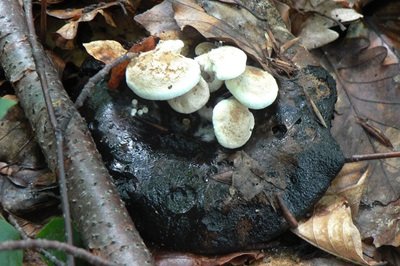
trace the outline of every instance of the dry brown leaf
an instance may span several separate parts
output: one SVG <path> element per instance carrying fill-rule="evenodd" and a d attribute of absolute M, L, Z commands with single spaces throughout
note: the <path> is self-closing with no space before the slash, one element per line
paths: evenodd
<path fill-rule="evenodd" d="M 297 25 L 294 26 L 296 35 L 301 38 L 303 45 L 308 49 L 312 49 L 320 47 L 332 42 L 339 37 L 339 33 L 330 29 L 335 26 L 339 26 L 343 30 L 345 29 L 342 23 L 347 23 L 363 17 L 363 16 L 353 9 L 342 7 L 348 5 L 335 1 L 314 1 L 310 0 L 308 1 L 294 1 L 294 9 L 303 11 L 301 17 L 294 20 Z M 300 20 L 304 20 L 302 24 Z"/>
<path fill-rule="evenodd" d="M 156 266 L 211 266 L 234 265 L 243 265 L 248 263 L 263 258 L 264 254 L 258 251 L 250 251 L 248 252 L 237 252 L 225 255 L 219 256 L 214 256 L 210 257 L 192 254 L 188 253 L 164 252 L 153 252 L 155 260 Z"/>
<path fill-rule="evenodd" d="M 351 262 L 363 265 L 373 265 L 377 262 L 371 261 L 363 256 L 361 237 L 359 231 L 353 223 L 351 215 L 351 210 L 347 202 L 343 197 L 331 195 L 326 195 L 316 205 L 312 217 L 306 221 L 300 223 L 297 229 L 291 230 L 300 237 L 319 248 L 327 252 Z"/>
<path fill-rule="evenodd" d="M 47 13 L 47 15 L 60 19 L 75 19 L 75 20 L 79 19 L 82 15 L 83 9 L 81 8 L 79 9 L 71 9 L 49 10 L 48 8 Z"/>
<path fill-rule="evenodd" d="M 400 120 L 398 116 L 400 109 L 400 90 L 396 78 L 400 71 L 399 64 L 385 64 L 389 50 L 382 46 L 370 47 L 371 40 L 376 41 L 371 32 L 354 28 L 354 32 L 367 32 L 370 40 L 364 37 L 354 38 L 347 38 L 342 42 L 326 48 L 325 53 L 336 76 L 338 91 L 338 100 L 335 108 L 337 113 L 333 121 L 332 132 L 345 154 L 349 157 L 355 154 L 364 154 L 391 151 L 364 130 L 362 126 L 357 123 L 357 118 L 360 117 L 368 120 L 371 125 L 379 129 L 391 142 L 397 151 L 400 147 Z M 399 159 L 395 158 L 382 161 L 374 161 L 370 162 L 371 174 L 362 200 L 367 206 L 380 201 L 384 205 L 397 200 L 400 196 L 400 174 Z"/>
<path fill-rule="evenodd" d="M 100 41 L 95 41 L 88 43 L 84 43 L 83 45 L 88 53 L 96 59 L 106 64 L 110 63 L 111 62 L 115 59 L 123 55 L 127 52 L 127 50 L 123 48 L 121 44 L 116 41 L 110 40 L 98 40 Z"/>
<path fill-rule="evenodd" d="M 380 31 L 376 33 L 380 35 L 381 39 L 382 38 L 391 46 L 396 48 L 398 55 L 400 51 L 400 22 L 398 19 L 398 11 L 400 7 L 400 1 L 385 1 L 385 2 L 374 8 L 372 16 L 368 18 L 368 22 L 374 26 L 374 27 Z"/>
<path fill-rule="evenodd" d="M 244 9 L 237 9 L 229 5 L 213 1 L 209 1 L 203 5 L 207 12 L 193 0 L 177 0 L 173 2 L 173 8 L 175 12 L 174 18 L 181 29 L 187 26 L 191 26 L 200 32 L 204 37 L 229 42 L 235 44 L 251 56 L 263 66 L 266 67 L 264 52 L 266 48 L 266 40 L 264 36 L 265 32 L 257 27 L 257 19 L 251 13 Z"/>
<path fill-rule="evenodd" d="M 163 1 L 162 3 L 145 12 L 134 17 L 135 21 L 141 24 L 146 30 L 150 32 L 150 34 L 162 38 L 162 35 L 169 35 L 167 34 L 177 35 L 180 33 L 180 29 L 175 21 L 174 16 L 174 12 L 172 8 L 172 3 L 169 1 Z"/>
<path fill-rule="evenodd" d="M 361 24 L 350 27 L 349 36 L 341 42 L 324 49 L 327 59 L 336 76 L 338 91 L 338 100 L 336 106 L 337 114 L 333 122 L 332 132 L 345 154 L 349 157 L 355 154 L 365 154 L 391 151 L 379 139 L 366 131 L 357 121 L 361 118 L 384 135 L 394 147 L 395 151 L 400 149 L 400 120 L 398 115 L 400 111 L 400 91 L 398 77 L 400 70 L 398 59 L 382 39 Z M 363 239 L 373 239 L 375 247 L 385 244 L 398 245 L 398 227 L 397 220 L 400 215 L 400 208 L 394 208 L 400 197 L 400 166 L 398 157 L 393 159 L 379 160 L 369 162 L 371 170 L 363 196 L 359 214 L 357 218 L 357 224 Z"/>
<path fill-rule="evenodd" d="M 332 195 L 338 195 L 344 197 L 348 202 L 351 209 L 352 216 L 353 218 L 358 214 L 359 206 L 367 178 L 369 176 L 370 170 L 367 163 L 363 162 L 359 162 L 355 163 L 349 163 L 345 164 L 339 173 L 332 182 L 331 186 L 328 189 L 327 194 Z"/>
<path fill-rule="evenodd" d="M 360 229 L 363 235 L 367 235 L 373 238 L 373 243 L 376 247 L 380 247 L 384 245 L 389 245 L 393 246 L 398 247 L 400 246 L 400 200 L 391 203 L 386 206 L 373 206 L 373 216 L 371 217 L 369 210 L 361 210 L 360 216 L 357 222 L 361 225 Z"/>
<path fill-rule="evenodd" d="M 327 18 L 316 15 L 312 15 L 306 20 L 302 26 L 302 30 L 298 36 L 301 40 L 302 44 L 309 50 L 324 46 L 325 45 L 332 42 L 338 38 L 340 34 L 335 31 L 330 29 L 332 23 L 326 23 L 329 21 Z"/>
<path fill-rule="evenodd" d="M 88 12 L 87 13 L 85 8 L 76 9 L 56 10 L 51 10 L 47 11 L 47 15 L 62 19 L 69 19 L 68 23 L 66 24 L 58 30 L 53 37 L 57 46 L 64 49 L 70 49 L 74 48 L 73 40 L 77 34 L 78 28 L 80 22 L 87 22 L 93 20 L 98 14 L 102 14 L 108 24 L 116 28 L 116 25 L 110 14 L 109 14 L 103 10 L 113 6 L 120 5 L 119 1 L 99 5 Z"/>

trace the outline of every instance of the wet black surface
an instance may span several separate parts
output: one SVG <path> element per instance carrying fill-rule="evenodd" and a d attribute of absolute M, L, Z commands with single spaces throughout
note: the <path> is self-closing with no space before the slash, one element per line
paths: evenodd
<path fill-rule="evenodd" d="M 139 230 L 146 241 L 170 249 L 190 251 L 201 253 L 216 253 L 258 247 L 287 229 L 288 225 L 282 217 L 279 209 L 275 209 L 275 194 L 278 192 L 296 217 L 302 217 L 325 191 L 331 180 L 341 168 L 344 158 L 338 146 L 331 136 L 329 130 L 320 125 L 305 96 L 302 86 L 318 106 L 329 126 L 332 116 L 336 95 L 334 80 L 321 68 L 309 68 L 291 80 L 282 78 L 279 82 L 280 87 L 279 98 L 274 104 L 266 109 L 254 112 L 256 123 L 252 138 L 241 150 L 226 150 L 215 142 L 207 143 L 192 135 L 205 123 L 196 115 L 181 115 L 174 112 L 163 102 L 149 102 L 139 99 L 139 105 L 146 105 L 150 111 L 147 115 L 136 117 L 130 117 L 131 101 L 135 96 L 129 90 L 112 94 L 99 88 L 99 93 L 91 99 L 87 117 L 96 142 L 125 202 L 129 208 Z M 183 119 L 191 124 L 182 123 Z"/>

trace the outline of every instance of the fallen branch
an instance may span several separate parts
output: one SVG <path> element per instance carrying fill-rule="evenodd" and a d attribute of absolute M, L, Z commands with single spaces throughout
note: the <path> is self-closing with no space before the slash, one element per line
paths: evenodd
<path fill-rule="evenodd" d="M 130 52 L 118 58 L 117 58 L 110 63 L 105 65 L 103 69 L 102 69 L 92 77 L 89 79 L 75 102 L 75 105 L 78 109 L 83 106 L 84 102 L 93 91 L 96 84 L 100 82 L 111 70 L 111 69 L 120 64 L 137 56 L 137 55 L 138 54 Z"/>
<path fill-rule="evenodd" d="M 125 265 L 148 265 L 152 263 L 150 254 L 135 228 L 118 194 L 95 146 L 84 120 L 79 114 L 63 88 L 56 71 L 41 46 L 37 55 L 43 58 L 45 66 L 45 74 L 49 84 L 49 93 L 58 123 L 64 134 L 64 143 L 65 166 L 68 194 L 71 206 L 72 217 L 82 235 L 85 244 L 92 250 L 115 263 Z M 27 117 L 35 131 L 36 138 L 46 158 L 49 168 L 55 172 L 57 168 L 55 139 L 47 112 L 40 82 L 36 71 L 37 67 L 33 60 L 32 50 L 27 40 L 28 32 L 23 13 L 18 1 L 12 0 L 1 0 L 0 5 L 0 60 L 8 80 L 12 83 Z"/>
<path fill-rule="evenodd" d="M 70 245 L 73 245 L 73 235 L 71 221 L 70 209 L 68 199 L 66 184 L 66 179 L 64 165 L 64 156 L 63 151 L 64 141 L 63 130 L 59 127 L 57 119 L 54 112 L 53 104 L 50 97 L 48 89 L 48 81 L 45 74 L 45 63 L 42 57 L 39 57 L 40 51 L 40 45 L 37 40 L 37 37 L 35 32 L 32 8 L 32 0 L 24 0 L 24 7 L 26 20 L 28 28 L 28 39 L 33 51 L 33 58 L 37 68 L 37 72 L 42 88 L 42 94 L 43 92 L 47 112 L 49 116 L 51 124 L 56 141 L 56 146 L 57 174 L 60 191 L 62 207 L 65 223 L 64 222 L 66 242 Z M 69 255 L 67 259 L 69 266 L 74 266 L 75 264 L 72 256 Z"/>

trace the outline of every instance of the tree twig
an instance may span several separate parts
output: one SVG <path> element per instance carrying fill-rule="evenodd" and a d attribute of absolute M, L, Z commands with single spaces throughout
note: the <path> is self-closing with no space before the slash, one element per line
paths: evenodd
<path fill-rule="evenodd" d="M 21 226 L 19 224 L 16 218 L 11 214 L 9 214 L 8 219 L 9 221 L 20 234 L 21 236 L 24 240 L 29 239 L 31 239 L 25 232 Z M 42 248 L 38 248 L 38 251 L 50 261 L 56 265 L 57 266 L 64 266 L 65 264 L 65 263 L 61 261 L 54 256 L 46 250 Z"/>
<path fill-rule="evenodd" d="M 128 52 L 127 54 L 120 56 L 122 57 L 117 58 L 110 63 L 105 65 L 103 68 L 88 80 L 75 102 L 75 108 L 79 108 L 83 106 L 84 102 L 87 98 L 93 91 L 93 90 L 97 83 L 101 81 L 110 71 L 111 69 L 125 61 L 129 60 L 137 56 L 137 53 Z"/>
<path fill-rule="evenodd" d="M 69 245 L 65 243 L 57 241 L 42 239 L 24 239 L 26 240 L 6 241 L 0 243 L 0 251 L 22 249 L 38 248 L 49 249 L 54 249 L 58 250 L 63 251 L 74 256 L 75 257 L 80 258 L 94 265 L 99 266 L 116 266 L 117 264 L 107 261 L 100 257 L 94 255 L 84 249 Z"/>
<path fill-rule="evenodd" d="M 400 158 L 400 151 L 397 151 L 393 152 L 381 153 L 377 153 L 358 155 L 354 155 L 345 159 L 345 161 L 346 163 L 362 161 L 371 160 L 385 159 L 392 158 Z"/>
<path fill-rule="evenodd" d="M 292 213 L 287 206 L 281 195 L 277 194 L 274 196 L 276 196 L 277 202 L 281 211 L 282 215 L 289 225 L 291 229 L 294 229 L 298 227 L 298 223 L 296 219 Z"/>
<path fill-rule="evenodd" d="M 66 241 L 69 245 L 73 245 L 73 235 L 72 231 L 70 209 L 68 199 L 66 180 L 64 165 L 64 152 L 63 154 L 64 140 L 63 131 L 60 127 L 55 114 L 52 100 L 50 97 L 48 89 L 48 81 L 45 72 L 45 64 L 40 56 L 39 57 L 40 51 L 39 44 L 35 32 L 32 9 L 32 0 L 24 0 L 25 15 L 28 28 L 28 36 L 30 44 L 32 48 L 32 52 L 40 82 L 42 86 L 42 90 L 46 105 L 47 110 L 56 140 L 57 160 L 57 169 L 58 181 L 60 188 L 61 199 L 63 212 L 65 223 L 65 231 Z M 75 265 L 73 257 L 69 255 L 67 259 L 69 266 Z"/>

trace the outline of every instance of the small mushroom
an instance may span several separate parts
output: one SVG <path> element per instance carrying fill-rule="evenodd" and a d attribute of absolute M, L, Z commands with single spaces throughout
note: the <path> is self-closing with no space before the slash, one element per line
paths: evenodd
<path fill-rule="evenodd" d="M 156 52 L 170 52 L 174 53 L 179 54 L 181 53 L 183 48 L 184 48 L 184 42 L 181 40 L 160 40 L 155 49 Z"/>
<path fill-rule="evenodd" d="M 228 80 L 224 81 L 227 88 L 238 101 L 247 107 L 251 109 L 262 109 L 272 104 L 275 100 L 278 94 L 278 86 L 276 81 L 274 77 L 269 73 L 259 68 L 251 66 L 247 66 L 245 72 L 239 76 L 233 79 Z"/>
<path fill-rule="evenodd" d="M 220 80 L 219 80 L 215 77 L 215 73 L 203 71 L 201 71 L 201 74 L 207 83 L 210 91 L 210 93 L 217 91 L 218 89 L 222 87 L 224 81 Z M 199 56 L 206 53 L 210 52 L 212 49 L 216 48 L 215 44 L 211 42 L 200 42 L 195 48 L 195 55 Z"/>
<path fill-rule="evenodd" d="M 188 92 L 178 97 L 168 100 L 168 104 L 176 111 L 180 113 L 188 114 L 196 111 L 203 107 L 207 102 L 210 96 L 209 88 L 205 80 L 201 78 L 198 84 Z"/>
<path fill-rule="evenodd" d="M 194 52 L 196 56 L 198 56 L 207 53 L 217 47 L 211 42 L 200 42 L 195 48 Z"/>
<path fill-rule="evenodd" d="M 199 66 L 194 59 L 187 58 L 179 54 L 183 46 L 183 41 L 172 40 L 161 42 L 154 50 L 143 53 L 129 63 L 126 70 L 126 82 L 130 89 L 140 97 L 149 100 L 168 100 L 182 95 L 186 93 L 190 90 L 199 82 L 201 77 Z"/>
<path fill-rule="evenodd" d="M 235 99 L 234 98 L 230 98 L 221 101 L 214 107 L 212 120 L 213 124 L 214 132 L 218 142 L 224 147 L 232 149 L 237 148 L 242 146 L 250 139 L 254 125 L 254 117 L 252 113 L 244 106 Z"/>
<path fill-rule="evenodd" d="M 195 56 L 195 60 L 200 64 L 201 70 L 211 74 L 209 76 L 215 75 L 216 79 L 221 80 L 233 79 L 241 74 L 245 71 L 247 56 L 243 51 L 235 47 L 231 46 L 222 46 L 215 49 L 213 49 L 209 52 L 196 57 Z"/>

